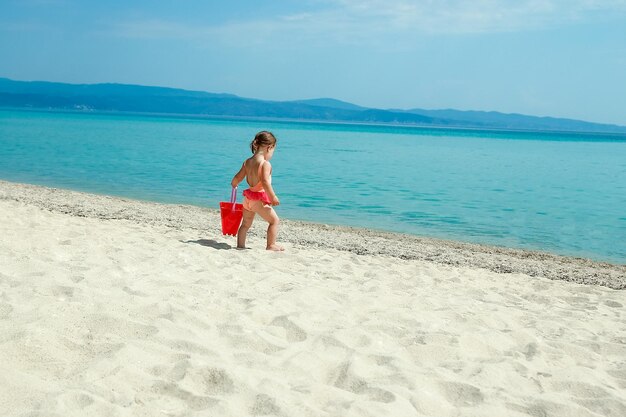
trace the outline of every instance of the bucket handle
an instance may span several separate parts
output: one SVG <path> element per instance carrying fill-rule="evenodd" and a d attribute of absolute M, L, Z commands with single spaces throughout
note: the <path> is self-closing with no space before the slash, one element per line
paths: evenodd
<path fill-rule="evenodd" d="M 230 203 L 232 204 L 232 211 L 235 211 L 236 203 L 235 205 L 236 201 L 237 187 L 233 187 L 231 193 Z"/>

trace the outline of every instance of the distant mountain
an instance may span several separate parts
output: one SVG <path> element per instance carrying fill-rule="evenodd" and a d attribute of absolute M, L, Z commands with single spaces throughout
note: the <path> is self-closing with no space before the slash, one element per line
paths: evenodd
<path fill-rule="evenodd" d="M 76 85 L 62 83 L 13 81 L 8 79 L 0 79 L 0 106 L 59 109 L 125 112 L 140 112 L 191 115 L 278 118 L 369 123 L 433 124 L 432 118 L 425 116 L 403 112 L 396 112 L 373 109 L 357 110 L 333 107 L 327 107 L 296 102 L 280 102 L 249 99 L 227 94 L 217 94 L 168 88 L 115 84 Z"/>
<path fill-rule="evenodd" d="M 335 99 L 325 98 L 281 102 L 244 98 L 229 94 L 220 94 L 171 88 L 116 84 L 70 84 L 38 81 L 28 82 L 0 78 L 0 107 L 74 110 L 79 111 L 135 112 L 204 116 L 218 116 L 287 119 L 355 123 L 373 123 L 441 127 L 544 130 L 561 131 L 580 131 L 606 133 L 626 133 L 626 127 L 585 122 L 576 120 L 529 116 L 491 112 L 413 109 L 409 110 L 388 110 L 367 108 Z"/>
<path fill-rule="evenodd" d="M 626 132 L 626 127 L 621 126 L 600 124 L 572 119 L 548 117 L 541 117 L 518 114 L 508 114 L 492 111 L 462 111 L 450 109 L 440 110 L 411 109 L 407 112 L 440 119 L 454 120 L 462 124 L 467 124 L 477 127 L 487 127 L 498 126 L 503 129 L 544 130 L 560 130 L 594 132 L 609 132 L 622 133 Z"/>
<path fill-rule="evenodd" d="M 320 98 L 318 99 L 312 99 L 293 101 L 293 103 L 307 104 L 312 106 L 325 107 L 348 110 L 367 110 L 368 108 L 360 106 L 350 103 L 330 98 Z"/>
<path fill-rule="evenodd" d="M 237 96 L 230 94 L 219 94 L 162 87 L 118 84 L 111 83 L 97 84 L 71 84 L 41 81 L 34 81 L 28 82 L 11 80 L 6 78 L 0 78 L 0 92 L 4 93 L 40 95 L 66 97 L 104 97 L 108 96 L 131 97 L 183 97 L 206 98 L 237 98 Z"/>

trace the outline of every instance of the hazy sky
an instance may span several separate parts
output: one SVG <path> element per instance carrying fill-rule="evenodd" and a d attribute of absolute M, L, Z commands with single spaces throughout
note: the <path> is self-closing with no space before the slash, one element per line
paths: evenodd
<path fill-rule="evenodd" d="M 626 0 L 288 0 L 284 1 L 258 0 L 201 1 L 113 0 L 0 0 L 0 76 L 20 80 L 45 80 L 74 83 L 113 82 L 164 86 L 235 94 L 245 97 L 275 100 L 332 97 L 368 107 L 485 110 L 571 118 L 626 125 Z"/>

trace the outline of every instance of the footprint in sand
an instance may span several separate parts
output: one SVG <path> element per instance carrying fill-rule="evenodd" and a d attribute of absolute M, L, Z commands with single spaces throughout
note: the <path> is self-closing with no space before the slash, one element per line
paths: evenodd
<path fill-rule="evenodd" d="M 85 277 L 81 275 L 74 275 L 70 277 L 70 280 L 75 283 L 78 283 L 84 280 Z"/>
<path fill-rule="evenodd" d="M 122 288 L 123 291 L 130 295 L 132 295 L 141 297 L 145 297 L 148 295 L 144 293 L 139 291 L 134 290 L 127 286 L 126 286 Z"/>
<path fill-rule="evenodd" d="M 168 373 L 168 378 L 172 381 L 176 382 L 181 380 L 185 377 L 190 366 L 190 362 L 186 359 L 174 363 L 176 364 L 172 368 Z"/>
<path fill-rule="evenodd" d="M 70 392 L 66 394 L 68 398 L 64 402 L 68 402 L 68 405 L 73 404 L 77 407 L 75 408 L 83 409 L 89 406 L 95 402 L 92 396 L 86 393 L 82 392 Z M 75 407 L 70 407 L 73 408 Z"/>
<path fill-rule="evenodd" d="M 528 406 L 510 403 L 506 403 L 506 408 L 510 410 L 523 413 L 528 415 L 532 417 L 548 417 L 548 412 L 544 406 L 540 404 L 535 404 Z"/>
<path fill-rule="evenodd" d="M 283 347 L 276 345 L 270 341 L 266 340 L 265 336 L 258 333 L 245 333 L 240 326 L 232 326 L 228 325 L 226 326 L 219 326 L 218 329 L 220 336 L 227 339 L 231 347 L 237 349 L 241 346 L 245 346 L 249 349 L 266 354 L 273 354 L 283 349 Z"/>
<path fill-rule="evenodd" d="M 230 375 L 224 369 L 209 367 L 203 367 L 199 369 L 195 368 L 188 371 L 186 378 L 192 381 L 198 392 L 201 392 L 206 395 L 220 395 L 229 394 L 234 391 L 234 382 Z"/>
<path fill-rule="evenodd" d="M 72 298 L 74 294 L 74 289 L 73 287 L 63 286 L 56 286 L 52 288 L 52 292 L 55 297 L 64 298 Z"/>
<path fill-rule="evenodd" d="M 560 381 L 556 382 L 553 382 L 552 387 L 557 391 L 565 391 L 575 397 L 582 398 L 598 398 L 609 397 L 610 395 L 606 390 L 598 386 L 582 382 L 576 381 Z"/>
<path fill-rule="evenodd" d="M 13 308 L 10 304 L 6 303 L 0 303 L 0 320 L 7 319 L 10 315 L 13 310 Z"/>
<path fill-rule="evenodd" d="M 479 388 L 473 386 L 468 384 L 455 382 L 445 382 L 440 384 L 443 393 L 446 399 L 453 405 L 457 407 L 476 406 L 484 401 L 484 396 Z"/>
<path fill-rule="evenodd" d="M 617 379 L 618 380 L 617 382 L 620 387 L 621 388 L 626 389 L 626 369 L 616 369 L 614 370 L 609 370 L 608 369 L 607 374 Z"/>
<path fill-rule="evenodd" d="M 523 355 L 524 354 L 527 361 L 532 361 L 535 356 L 539 353 L 537 344 L 535 343 L 528 343 L 522 351 Z"/>
<path fill-rule="evenodd" d="M 278 326 L 284 328 L 286 333 L 286 337 L 287 341 L 291 343 L 296 342 L 301 342 L 307 339 L 307 335 L 306 332 L 290 320 L 285 316 L 279 316 L 274 318 L 270 324 L 272 326 Z"/>
<path fill-rule="evenodd" d="M 166 342 L 165 345 L 174 350 L 180 352 L 184 352 L 184 354 L 197 354 L 211 356 L 218 356 L 217 353 L 209 349 L 205 346 L 201 344 L 192 341 L 181 339 L 175 339 Z"/>
<path fill-rule="evenodd" d="M 47 398 L 44 403 L 37 406 L 50 411 L 50 409 L 55 409 L 56 413 L 48 415 L 65 415 L 70 414 L 77 415 L 76 410 L 83 410 L 81 415 L 92 415 L 96 413 L 94 407 L 89 407 L 96 403 L 96 401 L 90 393 L 74 389 L 73 389 L 62 392 L 57 395 L 52 395 Z M 24 414 L 29 416 L 34 415 L 43 415 L 38 413 L 30 413 Z M 101 406 L 103 402 L 101 402 L 95 406 Z"/>
<path fill-rule="evenodd" d="M 20 340 L 25 338 L 27 332 L 23 331 L 15 331 L 7 330 L 9 331 L 0 332 L 0 345 L 8 342 Z"/>
<path fill-rule="evenodd" d="M 159 330 L 156 326 L 150 325 L 146 325 L 129 320 L 112 316 L 105 314 L 92 314 L 85 317 L 83 325 L 86 328 L 91 330 L 93 334 L 101 335 L 114 334 L 121 338 L 146 339 L 156 334 Z"/>
<path fill-rule="evenodd" d="M 603 398 L 601 399 L 591 399 L 577 400 L 576 402 L 582 406 L 602 416 L 626 416 L 626 405 L 621 399 L 607 398 Z"/>
<path fill-rule="evenodd" d="M 275 399 L 265 394 L 258 394 L 255 399 L 254 403 L 249 410 L 252 415 L 278 415 L 280 412 L 280 407 L 276 403 Z"/>
<path fill-rule="evenodd" d="M 156 381 L 153 385 L 150 393 L 146 395 L 140 395 L 139 402 L 146 404 L 163 400 L 163 396 L 179 400 L 186 406 L 195 411 L 199 411 L 208 409 L 218 404 L 219 400 L 206 396 L 201 396 L 195 395 L 188 391 L 181 388 L 175 383 L 164 381 Z"/>
<path fill-rule="evenodd" d="M 372 401 L 387 403 L 391 403 L 396 399 L 394 394 L 388 391 L 375 387 L 371 387 L 364 379 L 357 376 L 351 371 L 352 364 L 350 361 L 346 361 L 332 372 L 330 380 L 331 384 L 339 388 L 353 393 L 359 395 L 365 395 Z"/>

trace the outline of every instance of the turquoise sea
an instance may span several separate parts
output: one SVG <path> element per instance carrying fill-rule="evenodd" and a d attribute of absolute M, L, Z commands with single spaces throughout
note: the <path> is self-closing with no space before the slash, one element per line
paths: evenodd
<path fill-rule="evenodd" d="M 281 217 L 333 224 L 341 224 L 503 246 L 534 249 L 626 264 L 626 136 L 597 134 L 492 131 L 266 121 L 221 120 L 128 115 L 39 112 L 0 110 L 0 179 L 171 203 L 182 203 L 217 208 L 218 202 L 230 196 L 230 180 L 249 153 L 249 143 L 258 130 L 272 130 L 280 140 L 273 161 L 273 184 L 282 204 L 276 209 Z"/>

